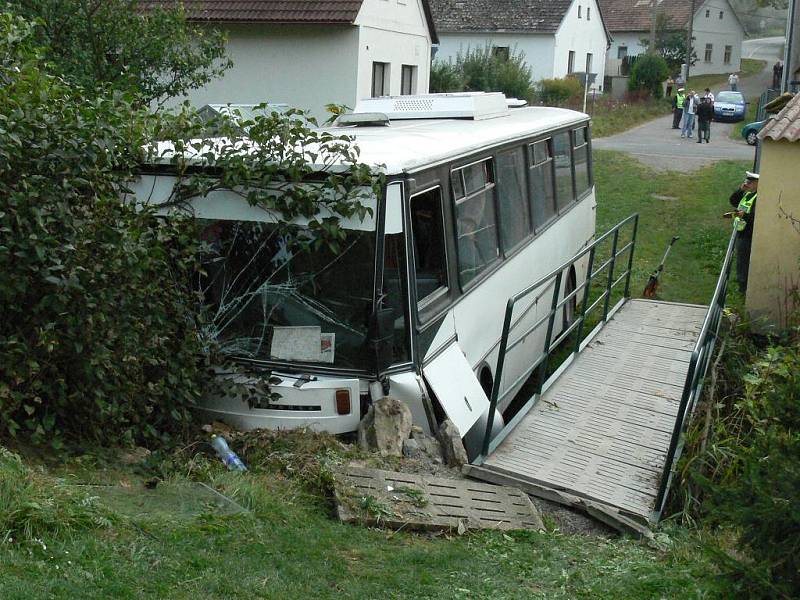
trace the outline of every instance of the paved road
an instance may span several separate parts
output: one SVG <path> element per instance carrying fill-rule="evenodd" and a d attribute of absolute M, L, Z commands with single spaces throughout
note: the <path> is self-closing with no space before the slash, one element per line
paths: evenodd
<path fill-rule="evenodd" d="M 742 58 L 752 58 L 766 60 L 770 67 L 777 60 L 783 58 L 785 38 L 781 37 L 758 38 L 745 40 L 742 45 Z"/>
<path fill-rule="evenodd" d="M 741 140 L 734 140 L 729 137 L 734 124 L 712 123 L 710 144 L 697 144 L 695 139 L 681 139 L 678 131 L 671 129 L 671 115 L 659 118 L 622 133 L 605 138 L 598 138 L 593 141 L 593 148 L 626 151 L 648 166 L 666 170 L 692 171 L 721 160 L 727 159 L 753 161 L 755 149 Z M 784 37 L 748 39 L 743 42 L 742 54 L 743 58 L 754 58 L 766 61 L 766 66 L 760 73 L 741 80 L 739 88 L 750 101 L 757 101 L 760 94 L 772 83 L 772 66 L 778 58 L 783 58 Z M 717 94 L 718 89 L 712 91 Z"/>

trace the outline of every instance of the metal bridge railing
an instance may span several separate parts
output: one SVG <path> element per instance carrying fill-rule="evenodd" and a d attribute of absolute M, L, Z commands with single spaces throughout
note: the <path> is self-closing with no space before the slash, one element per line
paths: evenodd
<path fill-rule="evenodd" d="M 726 301 L 732 258 L 737 232 L 733 229 L 729 241 L 722 268 L 707 312 L 699 336 L 692 353 L 679 408 L 655 504 L 655 520 L 658 520 L 664 507 L 674 471 L 674 467 L 680 457 L 683 446 L 683 435 L 685 427 L 701 394 L 704 380 L 715 346 Z"/>
<path fill-rule="evenodd" d="M 630 279 L 635 245 L 638 228 L 638 214 L 633 214 L 599 237 L 575 256 L 536 282 L 510 298 L 507 304 L 489 408 L 487 426 L 484 436 L 481 454 L 475 461 L 479 465 L 536 402 L 541 394 L 545 382 L 550 354 L 573 332 L 577 330 L 576 341 L 569 355 L 573 356 L 582 350 L 582 335 L 587 316 L 597 307 L 602 306 L 602 315 L 596 329 L 603 325 L 624 303 L 630 296 Z M 514 389 L 518 383 L 536 372 L 535 386 L 536 392 L 493 441 L 491 436 L 496 408 L 499 402 L 509 392 L 499 395 L 506 355 L 545 324 L 546 331 L 543 351 L 532 364 L 507 390 Z M 549 311 L 531 326 L 510 341 L 512 330 L 523 321 L 521 317 L 512 323 L 515 305 L 521 300 L 548 285 L 553 285 Z M 583 282 L 559 300 L 564 273 L 588 255 L 587 275 Z M 561 308 L 572 302 L 577 304 L 578 294 L 582 295 L 580 313 L 554 340 L 555 319 Z M 603 291 L 589 306 L 591 285 L 604 270 L 608 270 Z M 602 264 L 595 268 L 599 246 L 611 238 L 611 248 L 607 258 L 601 257 Z M 623 297 L 614 308 L 610 306 L 613 289 L 624 281 Z M 629 241 L 619 248 L 620 231 L 627 226 L 632 228 Z M 626 266 L 624 272 L 618 275 L 616 267 L 620 256 L 626 253 Z"/>

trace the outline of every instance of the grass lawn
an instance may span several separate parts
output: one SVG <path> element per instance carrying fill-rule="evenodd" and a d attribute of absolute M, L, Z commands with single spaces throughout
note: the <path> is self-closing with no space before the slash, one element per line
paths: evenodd
<path fill-rule="evenodd" d="M 633 297 L 639 296 L 651 273 L 658 265 L 672 235 L 680 235 L 670 254 L 660 279 L 659 296 L 663 300 L 707 304 L 712 295 L 730 233 L 731 222 L 720 215 L 729 210 L 728 197 L 740 183 L 745 169 L 750 168 L 746 162 L 724 161 L 692 173 L 666 172 L 655 171 L 622 153 L 606 151 L 593 151 L 598 200 L 597 231 L 603 232 L 630 214 L 638 211 L 640 217 L 631 288 Z"/>
<path fill-rule="evenodd" d="M 707 534 L 666 524 L 657 535 L 658 547 L 629 539 L 568 535 L 557 531 L 469 534 L 462 536 L 433 536 L 362 528 L 337 523 L 324 490 L 325 471 L 298 467 L 297 457 L 304 452 L 319 464 L 341 459 L 335 444 L 312 451 L 274 445 L 244 456 L 251 470 L 244 474 L 226 473 L 216 460 L 186 450 L 180 460 L 152 457 L 149 468 L 132 469 L 94 457 L 74 458 L 50 466 L 33 468 L 19 464 L 0 449 L 0 599 L 183 598 L 194 600 L 217 598 L 386 598 L 486 598 L 604 598 L 625 599 L 718 597 L 716 566 L 704 548 Z M 598 192 L 597 229 L 600 233 L 634 211 L 641 215 L 632 289 L 637 297 L 672 235 L 681 235 L 662 277 L 662 299 L 706 304 L 712 292 L 731 223 L 719 218 L 746 165 L 726 161 L 690 174 L 654 172 L 619 152 L 595 152 L 595 178 Z M 208 508 L 197 515 L 176 509 L 171 513 L 167 498 L 164 511 L 137 511 L 137 500 L 155 492 L 146 490 L 142 483 L 156 473 L 170 482 L 205 481 L 246 508 L 247 514 L 223 516 Z M 129 504 L 110 501 L 104 487 L 80 487 L 88 483 L 121 486 L 132 491 Z"/>
<path fill-rule="evenodd" d="M 721 86 L 727 89 L 727 84 L 729 73 L 722 74 L 714 74 L 695 76 L 690 76 L 686 86 L 687 90 L 692 89 L 699 92 L 703 90 L 707 87 L 714 91 Z M 743 58 L 741 61 L 741 68 L 739 72 L 739 76 L 740 80 L 746 77 L 754 75 L 760 72 L 766 64 L 766 61 L 754 59 L 749 59 Z"/>
<path fill-rule="evenodd" d="M 654 100 L 638 102 L 606 101 L 596 101 L 593 107 L 591 103 L 587 105 L 587 110 L 592 116 L 592 137 L 604 137 L 621 132 L 658 117 L 669 114 L 671 110 L 668 100 Z"/>

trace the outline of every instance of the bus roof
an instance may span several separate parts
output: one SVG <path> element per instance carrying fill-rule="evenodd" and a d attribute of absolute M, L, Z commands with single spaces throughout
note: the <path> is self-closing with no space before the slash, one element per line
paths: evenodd
<path fill-rule="evenodd" d="M 547 107 L 514 108 L 507 115 L 484 120 L 446 119 L 394 120 L 387 126 L 331 127 L 326 129 L 332 133 L 351 135 L 361 152 L 360 161 L 370 165 L 382 165 L 386 174 L 398 174 L 413 171 L 509 142 L 535 136 L 542 133 L 588 120 L 588 115 L 571 110 Z"/>
<path fill-rule="evenodd" d="M 539 135 L 560 128 L 588 121 L 589 115 L 571 110 L 548 107 L 529 107 L 510 110 L 506 115 L 482 120 L 443 118 L 431 119 L 393 119 L 388 125 L 362 126 L 325 126 L 324 130 L 333 134 L 350 136 L 360 151 L 359 161 L 390 175 L 415 172 L 425 168 L 507 143 Z M 157 142 L 151 147 L 157 158 L 150 159 L 153 164 L 169 164 L 175 148 L 168 142 Z M 189 151 L 195 158 L 187 156 L 189 162 L 200 166 L 206 161 L 201 158 L 206 152 L 214 153 L 216 144 L 224 146 L 226 141 L 219 139 Z M 238 142 L 242 152 L 248 152 L 248 142 Z"/>

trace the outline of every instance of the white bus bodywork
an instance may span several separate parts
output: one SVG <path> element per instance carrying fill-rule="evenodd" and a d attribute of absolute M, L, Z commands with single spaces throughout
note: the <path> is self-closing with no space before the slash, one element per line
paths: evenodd
<path fill-rule="evenodd" d="M 576 254 L 593 239 L 596 201 L 591 176 L 591 150 L 587 116 L 573 111 L 542 107 L 512 109 L 485 119 L 420 118 L 419 105 L 405 118 L 399 109 L 387 126 L 332 126 L 332 133 L 350 135 L 360 150 L 360 161 L 383 170 L 388 180 L 382 199 L 371 198 L 374 214 L 363 221 L 344 224 L 345 228 L 373 237 L 377 256 L 384 256 L 384 264 L 363 264 L 363 279 L 381 287 L 375 297 L 392 296 L 396 335 L 404 336 L 405 355 L 380 370 L 369 364 L 341 367 L 332 362 L 296 361 L 246 358 L 244 371 L 233 379 L 257 380 L 259 371 L 248 372 L 249 366 L 267 370 L 280 380 L 271 387 L 281 396 L 262 408 L 232 397 L 206 397 L 199 408 L 210 418 L 225 421 L 241 429 L 306 427 L 336 433 L 354 432 L 367 405 L 385 394 L 407 403 L 417 424 L 428 432 L 435 431 L 438 421 L 446 416 L 456 424 L 472 454 L 485 421 L 507 299 Z M 528 235 L 511 249 L 503 247 L 500 226 L 509 225 L 507 217 L 498 224 L 501 188 L 497 163 L 500 157 L 524 157 L 524 167 L 512 178 L 525 192 L 530 221 L 535 201 L 533 177 L 550 169 L 553 189 L 563 183 L 568 161 L 573 195 L 546 223 L 531 223 Z M 460 262 L 462 237 L 477 245 L 478 235 L 492 235 L 475 228 L 462 236 L 462 221 L 455 196 L 458 185 L 473 185 L 475 163 L 487 174 L 479 195 L 485 211 L 494 210 L 497 256 L 466 284 L 460 278 L 466 272 Z M 440 274 L 448 284 L 418 303 L 420 246 L 426 239 L 415 228 L 415 198 L 433 202 L 439 196 L 446 271 Z M 196 217 L 213 222 L 268 222 L 275 217 L 247 204 L 238 193 L 219 192 L 190 201 Z M 544 334 L 540 328 L 506 358 L 499 409 L 505 409 L 530 372 L 531 364 L 542 351 Z M 132 189 L 137 202 L 155 202 L 167 197 L 176 177 L 168 174 L 144 174 Z M 549 311 L 550 292 L 543 290 L 542 301 L 534 299 L 519 311 L 511 335 L 523 331 Z M 317 330 L 342 326 L 331 311 L 320 305 Z M 390 237 L 405 257 L 405 264 L 386 265 Z M 554 156 L 554 134 L 569 140 L 569 155 Z M 534 145 L 537 150 L 549 148 L 550 160 L 534 170 Z M 572 285 L 579 285 L 585 276 L 585 262 L 578 272 L 566 275 Z M 579 151 L 584 158 L 579 174 L 575 163 Z M 577 178 L 586 176 L 586 183 L 578 194 Z M 349 403 L 337 403 L 346 393 Z M 574 147 L 584 139 L 583 149 Z"/>

